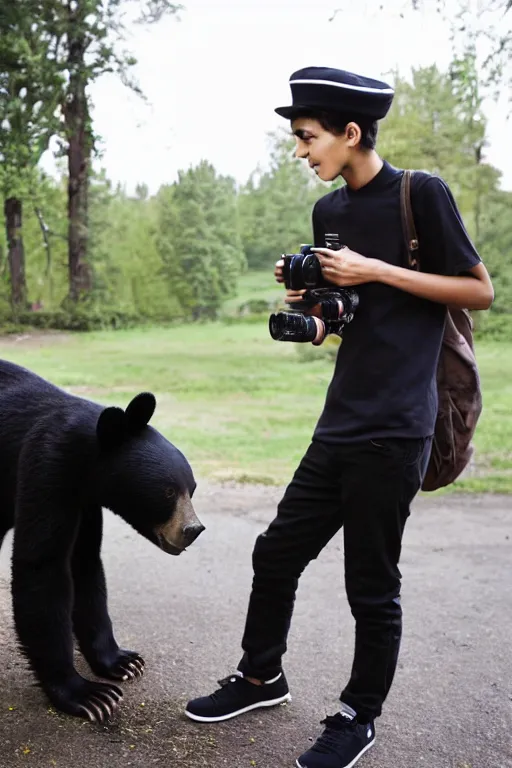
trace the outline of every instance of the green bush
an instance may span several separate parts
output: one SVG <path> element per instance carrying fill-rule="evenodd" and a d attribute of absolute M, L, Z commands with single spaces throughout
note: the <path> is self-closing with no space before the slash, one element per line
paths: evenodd
<path fill-rule="evenodd" d="M 256 325 L 263 324 L 268 325 L 269 311 L 264 313 L 250 314 L 239 316 L 235 316 L 227 314 L 223 315 L 219 318 L 222 323 L 226 325 Z"/>
<path fill-rule="evenodd" d="M 238 309 L 238 313 L 240 316 L 255 315 L 261 314 L 267 312 L 271 312 L 275 311 L 277 303 L 276 301 L 271 301 L 264 299 L 251 299 L 239 305 Z"/>
<path fill-rule="evenodd" d="M 60 330 L 85 331 L 130 328 L 143 324 L 142 318 L 136 314 L 113 309 L 114 310 L 87 309 L 79 307 L 73 310 L 67 309 L 52 311 L 22 311 L 1 319 L 1 324 L 3 332 L 18 332 L 22 329 L 30 328 L 44 330 Z"/>
<path fill-rule="evenodd" d="M 310 343 L 300 343 L 294 344 L 299 357 L 299 361 L 305 363 L 320 359 L 325 359 L 331 361 L 335 361 L 341 340 L 337 335 L 329 334 L 321 346 L 315 346 Z"/>
<path fill-rule="evenodd" d="M 476 340 L 483 339 L 497 341 L 510 341 L 512 338 L 512 314 L 505 314 L 493 312 L 480 312 L 474 318 L 474 335 Z"/>

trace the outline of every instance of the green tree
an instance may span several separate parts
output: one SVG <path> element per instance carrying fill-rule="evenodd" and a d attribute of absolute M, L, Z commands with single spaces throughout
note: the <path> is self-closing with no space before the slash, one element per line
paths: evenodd
<path fill-rule="evenodd" d="M 31 197 L 31 205 L 25 217 L 24 231 L 26 235 L 28 248 L 27 271 L 28 292 L 36 306 L 49 309 L 59 307 L 67 295 L 68 279 L 66 267 L 67 257 L 67 239 L 66 180 L 62 178 L 57 180 L 40 173 L 38 182 Z"/>
<path fill-rule="evenodd" d="M 59 131 L 58 108 L 63 92 L 63 77 L 58 66 L 60 41 L 51 37 L 44 16 L 44 0 L 17 0 L 17 2 L 2 4 L 0 11 L 0 180 L 5 215 L 8 246 L 8 260 L 11 277 L 11 302 L 14 308 L 23 308 L 27 302 L 27 289 L 25 273 L 25 255 L 22 232 L 23 220 L 23 199 L 34 195 L 39 176 L 36 168 L 51 139 Z"/>
<path fill-rule="evenodd" d="M 90 228 L 90 259 L 94 274 L 94 283 L 91 295 L 91 303 L 97 306 L 117 309 L 143 317 L 158 319 L 171 319 L 178 312 L 178 304 L 172 297 L 163 269 L 163 263 L 156 247 L 156 225 L 157 211 L 155 200 L 148 198 L 130 197 L 121 189 L 114 190 L 107 178 L 102 174 L 92 179 L 91 187 Z"/>
<path fill-rule="evenodd" d="M 495 288 L 495 300 L 493 306 L 493 312 L 510 314 L 512 310 L 512 192 L 495 191 L 487 197 L 482 214 L 479 240 L 477 244 L 483 259 L 492 277 Z"/>
<path fill-rule="evenodd" d="M 493 308 L 494 312 L 509 312 L 512 305 L 512 194 L 499 191 L 500 172 L 484 161 L 487 126 L 474 55 L 468 55 L 463 59 L 454 59 L 448 73 L 442 73 L 435 67 L 413 70 L 412 82 L 395 76 L 396 96 L 388 117 L 383 122 L 379 139 L 379 150 L 394 166 L 424 169 L 442 175 L 450 185 L 472 237 L 492 276 L 496 291 L 496 298 Z"/>
<path fill-rule="evenodd" d="M 469 55 L 474 56 L 477 64 L 481 89 L 486 96 L 497 97 L 502 93 L 508 92 L 512 83 L 512 14 L 508 14 L 512 7 L 512 0 L 458 0 L 456 5 L 445 0 L 436 0 L 438 13 L 443 16 L 449 26 L 454 56 L 462 60 Z M 428 8 L 426 0 L 411 0 L 413 9 L 417 11 Z"/>
<path fill-rule="evenodd" d="M 395 99 L 389 114 L 381 125 L 378 149 L 394 166 L 423 169 L 443 176 L 449 183 L 474 237 L 478 237 L 481 212 L 485 197 L 497 187 L 500 175 L 497 170 L 484 162 L 487 124 L 482 108 L 473 59 L 469 58 L 462 60 L 455 60 L 449 73 L 443 73 L 435 66 L 412 70 L 411 82 L 395 74 Z"/>
<path fill-rule="evenodd" d="M 239 210 L 242 242 L 249 266 L 254 269 L 267 269 L 273 265 L 282 252 L 296 252 L 300 244 L 312 242 L 311 218 L 314 202 L 329 191 L 329 187 L 317 181 L 303 163 L 294 158 L 294 140 L 287 134 L 279 132 L 270 135 L 270 169 L 264 173 L 255 172 L 240 192 L 239 201 Z"/>
<path fill-rule="evenodd" d="M 140 90 L 130 75 L 135 59 L 123 50 L 125 30 L 123 20 L 131 4 L 139 13 L 138 22 L 146 24 L 157 21 L 166 13 L 174 14 L 182 7 L 165 0 L 16 0 L 16 3 L 3 3 L 0 12 L 0 99 L 2 132 L 10 135 L 0 137 L 0 154 L 4 160 L 4 187 L 10 188 L 13 175 L 17 181 L 27 167 L 35 167 L 53 135 L 58 131 L 68 158 L 68 237 L 69 297 L 74 303 L 91 290 L 92 277 L 87 258 L 88 222 L 88 191 L 90 168 L 95 138 L 90 116 L 89 85 L 104 73 L 117 73 L 123 82 L 140 94 Z M 16 256 L 19 287 L 15 292 L 15 299 L 22 302 L 25 291 L 23 284 L 21 225 L 21 201 L 16 198 L 5 207 L 11 218 L 9 229 L 10 251 Z"/>
<path fill-rule="evenodd" d="M 87 259 L 88 215 L 88 186 L 94 138 L 87 87 L 104 73 L 116 72 L 123 82 L 141 95 L 140 89 L 131 77 L 131 70 L 136 61 L 133 56 L 121 50 L 124 34 L 123 16 L 131 0 L 45 0 L 53 10 L 55 36 L 65 35 L 67 58 L 66 64 L 69 74 L 67 93 L 62 107 L 65 121 L 65 134 L 68 144 L 69 178 L 69 270 L 70 288 L 69 297 L 74 303 L 91 290 L 91 274 Z M 182 7 L 165 0 L 132 0 L 139 11 L 138 23 L 152 23 L 158 21 L 165 13 L 174 14 Z"/>
<path fill-rule="evenodd" d="M 218 176 L 212 165 L 204 161 L 196 167 L 179 173 L 178 181 L 172 186 L 163 187 L 158 194 L 157 245 L 172 294 L 179 301 L 181 317 L 195 319 L 214 318 L 225 299 L 234 294 L 237 278 L 246 266 L 238 229 L 234 180 Z"/>

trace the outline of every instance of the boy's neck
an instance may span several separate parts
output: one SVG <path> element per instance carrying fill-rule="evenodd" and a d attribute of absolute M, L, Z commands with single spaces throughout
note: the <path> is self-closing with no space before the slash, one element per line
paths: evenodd
<path fill-rule="evenodd" d="M 354 157 L 350 164 L 343 168 L 341 174 L 349 187 L 354 190 L 358 190 L 367 184 L 379 173 L 383 166 L 383 161 L 374 149 L 367 152 L 358 152 Z"/>

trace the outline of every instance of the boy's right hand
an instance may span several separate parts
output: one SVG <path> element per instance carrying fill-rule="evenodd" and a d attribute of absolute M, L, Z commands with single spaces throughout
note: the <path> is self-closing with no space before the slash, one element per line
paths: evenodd
<path fill-rule="evenodd" d="M 301 300 L 302 296 L 306 291 L 305 289 L 299 290 L 294 290 L 288 289 L 286 292 L 286 297 L 285 302 L 293 307 L 293 303 Z M 284 283 L 283 273 L 284 259 L 279 259 L 276 263 L 274 273 L 276 281 L 280 283 Z M 321 305 L 317 304 L 303 313 L 306 315 L 311 315 L 320 318 L 322 317 L 321 309 Z"/>
<path fill-rule="evenodd" d="M 306 292 L 306 289 L 296 290 L 287 289 L 286 294 L 285 303 L 288 304 L 292 309 L 294 303 L 302 300 L 303 296 Z M 321 319 L 322 317 L 321 304 L 319 303 L 302 312 L 304 314 L 310 316 L 315 316 Z"/>

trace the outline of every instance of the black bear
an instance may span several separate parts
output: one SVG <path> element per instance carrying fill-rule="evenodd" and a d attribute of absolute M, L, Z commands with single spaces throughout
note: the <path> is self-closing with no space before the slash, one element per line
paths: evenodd
<path fill-rule="evenodd" d="M 173 555 L 180 554 L 204 529 L 196 516 L 191 501 L 196 485 L 191 467 L 183 454 L 148 423 L 157 405 L 152 393 L 139 393 L 125 409 L 106 407 L 70 394 L 20 366 L 0 360 L 0 545 L 7 531 L 14 526 L 12 585 L 14 617 L 19 643 L 39 683 L 54 706 L 64 712 L 102 722 L 112 715 L 123 693 L 116 685 L 87 680 L 78 674 L 73 665 L 73 633 L 85 659 L 96 676 L 112 680 L 127 680 L 143 674 L 144 661 L 136 652 L 120 649 L 115 640 L 107 608 L 106 585 L 100 554 L 102 535 L 102 507 L 112 510 L 158 547 Z"/>

